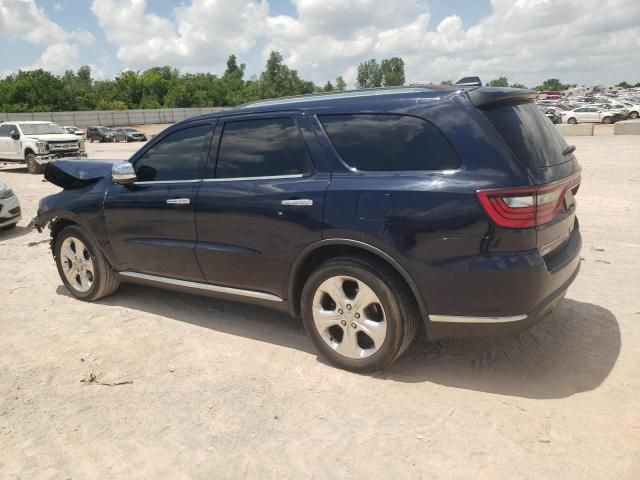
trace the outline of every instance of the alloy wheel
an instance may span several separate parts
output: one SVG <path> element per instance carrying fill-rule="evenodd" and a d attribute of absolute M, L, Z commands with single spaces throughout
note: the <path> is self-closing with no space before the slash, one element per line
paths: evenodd
<path fill-rule="evenodd" d="M 312 311 L 314 324 L 323 341 L 337 353 L 350 359 L 361 359 L 369 357 L 377 352 L 383 345 L 387 332 L 387 318 L 380 299 L 370 287 L 360 280 L 350 276 L 333 276 L 321 283 L 314 294 Z"/>
<path fill-rule="evenodd" d="M 92 286 L 94 282 L 94 267 L 90 252 L 82 241 L 75 237 L 69 236 L 63 242 L 60 251 L 60 260 L 63 272 L 70 286 L 79 292 L 87 292 Z"/>

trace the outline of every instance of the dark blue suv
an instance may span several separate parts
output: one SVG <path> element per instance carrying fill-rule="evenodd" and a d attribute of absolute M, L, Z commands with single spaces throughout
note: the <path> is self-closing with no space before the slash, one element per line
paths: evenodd
<path fill-rule="evenodd" d="M 45 178 L 65 189 L 41 200 L 37 220 L 39 229 L 50 223 L 53 252 L 62 281 L 74 297 L 92 301 L 113 293 L 121 282 L 135 282 L 256 303 L 299 315 L 318 350 L 335 365 L 357 371 L 370 371 L 389 365 L 408 347 L 420 325 L 431 339 L 515 333 L 552 311 L 578 273 L 581 240 L 575 211 L 580 169 L 573 152 L 533 101 L 534 92 L 519 89 L 427 87 L 348 92 L 260 102 L 174 124 L 152 140 L 125 163 L 61 160 L 48 165 Z"/>

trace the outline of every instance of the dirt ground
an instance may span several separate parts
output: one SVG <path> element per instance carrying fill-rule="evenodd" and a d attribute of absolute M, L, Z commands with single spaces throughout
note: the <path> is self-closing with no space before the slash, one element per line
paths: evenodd
<path fill-rule="evenodd" d="M 251 306 L 139 286 L 123 285 L 115 295 L 93 304 L 71 299 L 59 278 L 49 250 L 48 235 L 28 228 L 40 198 L 58 189 L 14 165 L 0 166 L 0 180 L 11 185 L 22 201 L 24 216 L 16 230 L 0 232 L 0 479 L 205 478 L 397 478 L 640 479 L 640 136 L 571 137 L 584 170 L 577 206 L 584 240 L 582 271 L 555 313 L 516 338 L 431 344 L 420 338 L 392 368 L 368 377 L 334 369 L 319 359 L 297 320 Z M 88 145 L 91 158 L 126 158 L 136 144 Z"/>

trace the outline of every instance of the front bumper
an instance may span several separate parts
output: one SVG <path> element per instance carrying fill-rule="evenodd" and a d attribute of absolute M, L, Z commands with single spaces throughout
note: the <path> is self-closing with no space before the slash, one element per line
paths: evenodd
<path fill-rule="evenodd" d="M 0 200 L 0 228 L 15 224 L 21 219 L 21 210 L 19 201 L 16 195 L 12 195 L 14 196 L 4 199 Z"/>
<path fill-rule="evenodd" d="M 72 151 L 74 152 L 62 152 L 53 154 L 43 155 L 36 156 L 36 161 L 39 165 L 43 165 L 49 163 L 50 161 L 62 158 L 87 158 L 86 152 Z"/>

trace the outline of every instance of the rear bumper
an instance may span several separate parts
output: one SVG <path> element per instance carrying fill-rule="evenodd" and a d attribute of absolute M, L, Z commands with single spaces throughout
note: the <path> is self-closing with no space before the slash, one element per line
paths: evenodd
<path fill-rule="evenodd" d="M 515 296 L 512 283 L 517 280 L 505 271 L 505 280 L 502 284 L 493 282 L 491 290 L 500 291 L 505 295 L 510 296 L 508 303 L 512 306 L 520 302 L 523 309 L 501 313 L 497 307 L 492 314 L 452 312 L 454 314 L 431 314 L 425 320 L 428 337 L 433 340 L 449 338 L 467 338 L 512 335 L 526 329 L 551 313 L 564 296 L 567 290 L 578 274 L 580 267 L 581 236 L 577 228 L 561 254 L 543 261 L 545 266 L 541 269 L 539 265 L 532 266 L 528 271 L 519 269 L 517 282 L 526 286 L 526 294 Z M 538 298 L 535 304 L 531 306 L 531 298 Z"/>

